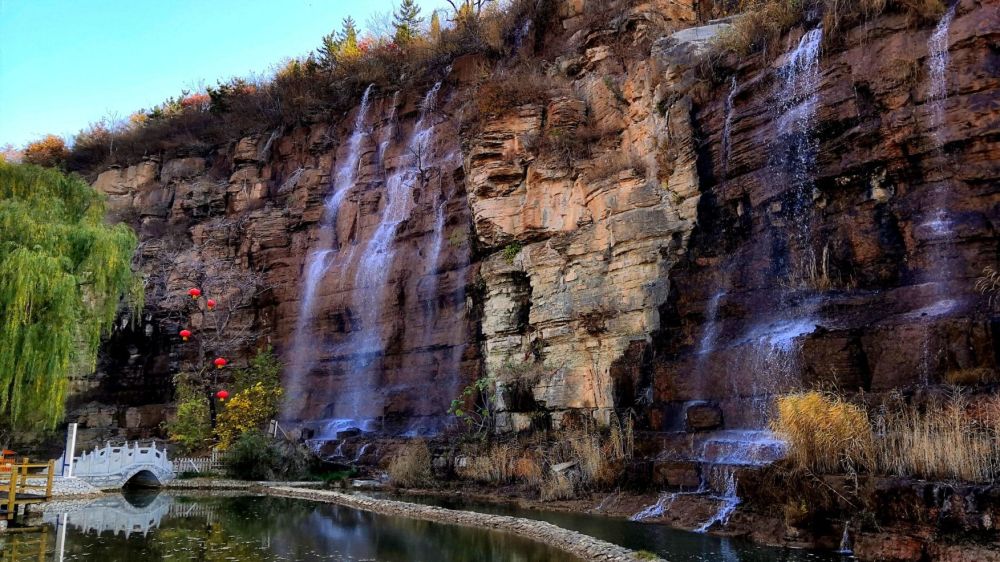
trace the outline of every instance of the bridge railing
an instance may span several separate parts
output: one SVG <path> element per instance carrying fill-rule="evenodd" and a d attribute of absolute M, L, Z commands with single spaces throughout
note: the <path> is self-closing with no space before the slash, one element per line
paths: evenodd
<path fill-rule="evenodd" d="M 52 494 L 55 460 L 50 460 L 44 463 L 30 463 L 26 456 L 18 463 L 10 465 L 10 471 L 0 472 L 0 489 L 7 494 L 4 500 L 7 519 L 11 518 L 16 512 L 16 505 L 51 500 Z"/>
<path fill-rule="evenodd" d="M 102 448 L 95 448 L 74 458 L 74 474 L 111 474 L 116 473 L 136 464 L 151 464 L 165 467 L 170 464 L 165 449 L 160 449 L 155 441 L 145 445 L 139 442 L 126 442 L 122 445 L 114 445 L 109 442 Z"/>
<path fill-rule="evenodd" d="M 201 473 L 222 470 L 225 466 L 229 453 L 216 450 L 212 450 L 208 457 L 178 457 L 173 460 L 175 471 L 180 472 L 192 472 Z"/>

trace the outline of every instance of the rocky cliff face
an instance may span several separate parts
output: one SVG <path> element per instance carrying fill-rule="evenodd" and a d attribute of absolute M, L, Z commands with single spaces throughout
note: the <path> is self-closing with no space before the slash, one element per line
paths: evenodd
<path fill-rule="evenodd" d="M 891 14 L 848 32 L 842 44 L 817 38 L 811 26 L 791 31 L 786 48 L 728 63 L 729 68 L 707 77 L 700 57 L 723 23 L 693 29 L 710 10 L 690 2 L 643 2 L 598 18 L 585 2 L 563 3 L 552 33 L 561 47 L 544 72 L 549 88 L 543 100 L 511 107 L 472 127 L 469 116 L 491 62 L 458 60 L 431 107 L 421 106 L 427 92 L 375 92 L 357 128 L 358 108 L 337 123 L 318 123 L 240 140 L 209 155 L 156 158 L 101 174 L 95 185 L 109 195 L 112 211 L 139 224 L 144 267 L 151 277 L 146 314 L 112 338 L 98 385 L 77 395 L 78 411 L 95 438 L 127 426 L 130 437 L 154 431 L 163 409 L 140 405 L 170 402 L 170 376 L 192 360 L 176 338 L 179 300 L 192 282 L 230 271 L 255 272 L 267 287 L 234 320 L 261 337 L 232 352 L 239 359 L 253 347 L 271 342 L 288 365 L 289 421 L 322 433 L 354 425 L 411 433 L 437 429 L 461 387 L 484 374 L 497 377 L 502 387 L 502 429 L 571 424 L 580 417 L 606 420 L 614 410 L 632 409 L 646 430 L 759 426 L 767 395 L 804 384 L 881 391 L 939 381 L 950 370 L 997 364 L 998 338 L 971 286 L 983 267 L 996 262 L 1000 148 L 997 134 L 1000 15 L 991 3 L 962 0 L 944 37 L 950 61 L 940 72 L 932 23 L 917 25 Z M 329 197 L 346 188 L 331 219 Z M 530 58 L 545 46 L 526 45 L 521 54 Z"/>
<path fill-rule="evenodd" d="M 746 398 L 796 385 L 879 392 L 944 381 L 949 372 L 997 365 L 996 331 L 974 286 L 983 268 L 996 262 L 998 221 L 996 109 L 998 56 L 996 44 L 1000 14 L 992 3 L 960 2 L 950 26 L 913 27 L 903 16 L 888 16 L 847 34 L 844 47 L 821 47 L 812 78 L 802 67 L 807 36 L 793 32 L 785 54 L 743 61 L 694 112 L 701 197 L 697 223 L 682 263 L 669 273 L 674 291 L 662 314 L 672 319 L 655 338 L 655 398 L 666 412 L 685 399 L 720 400 L 727 425 L 752 424 Z M 945 52 L 934 46 L 934 34 L 944 38 Z"/>

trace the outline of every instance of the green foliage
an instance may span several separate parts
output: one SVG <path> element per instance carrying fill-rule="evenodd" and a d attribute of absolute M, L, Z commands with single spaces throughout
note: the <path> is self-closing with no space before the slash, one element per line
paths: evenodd
<path fill-rule="evenodd" d="M 523 247 L 520 242 L 514 242 L 507 245 L 503 250 L 503 257 L 508 263 L 512 263 L 519 253 L 522 251 Z"/>
<path fill-rule="evenodd" d="M 482 377 L 464 388 L 458 398 L 452 400 L 448 413 L 454 415 L 465 424 L 467 429 L 472 433 L 481 436 L 491 433 L 495 423 L 496 397 L 496 380 L 491 377 Z"/>
<path fill-rule="evenodd" d="M 235 393 L 249 388 L 259 383 L 268 389 L 280 388 L 281 384 L 280 378 L 283 367 L 279 359 L 275 356 L 271 347 L 259 351 L 250 361 L 248 367 L 237 371 L 234 376 L 232 389 Z"/>
<path fill-rule="evenodd" d="M 227 458 L 227 475 L 234 478 L 249 480 L 285 480 L 302 478 L 307 475 L 311 458 L 309 452 L 300 446 L 286 441 L 273 439 L 256 430 L 241 435 L 234 443 Z"/>
<path fill-rule="evenodd" d="M 67 378 L 72 369 L 93 369 L 101 337 L 110 330 L 121 300 L 135 285 L 136 277 L 131 268 L 131 257 L 136 245 L 136 236 L 126 225 L 105 225 L 102 196 L 78 177 L 28 164 L 0 163 L 0 411 L 10 426 L 52 428 L 62 416 Z"/>
<path fill-rule="evenodd" d="M 399 45 L 406 45 L 415 39 L 419 35 L 419 31 L 420 24 L 424 21 L 419 16 L 420 8 L 414 0 L 403 0 L 393 16 L 393 23 L 395 30 L 395 42 Z"/>
<path fill-rule="evenodd" d="M 187 454 L 206 448 L 211 444 L 212 432 L 208 398 L 198 385 L 191 381 L 190 375 L 182 373 L 175 377 L 175 383 L 177 390 L 177 410 L 174 418 L 166 427 L 169 439 L 175 443 L 180 453 Z"/>

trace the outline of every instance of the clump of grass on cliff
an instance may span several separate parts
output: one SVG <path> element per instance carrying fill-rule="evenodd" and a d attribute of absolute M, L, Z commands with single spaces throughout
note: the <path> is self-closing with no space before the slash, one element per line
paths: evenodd
<path fill-rule="evenodd" d="M 973 408 L 966 396 L 957 390 L 946 397 L 934 399 L 922 407 L 904 403 L 899 399 L 892 400 L 884 407 L 885 413 L 875 421 L 879 436 L 876 442 L 880 470 L 889 474 L 935 479 L 952 479 L 976 482 L 991 481 L 1000 475 L 1000 397 L 994 397 Z"/>
<path fill-rule="evenodd" d="M 770 50 L 779 43 L 786 32 L 812 18 L 820 17 L 826 40 L 837 39 L 853 26 L 869 21 L 886 12 L 902 13 L 914 20 L 926 20 L 940 15 L 946 9 L 943 0 L 742 0 L 734 12 L 737 16 L 731 29 L 721 34 L 716 43 L 717 49 L 743 55 Z"/>
<path fill-rule="evenodd" d="M 1000 397 L 994 397 L 972 404 L 962 392 L 954 391 L 943 397 L 935 397 L 920 405 L 909 403 L 896 395 L 880 406 L 876 415 L 870 417 L 865 409 L 835 394 L 812 391 L 782 396 L 777 399 L 777 415 L 771 427 L 789 442 L 790 447 L 788 459 L 795 468 L 824 473 L 858 470 L 888 475 L 936 479 L 987 482 L 1000 476 Z"/>
<path fill-rule="evenodd" d="M 833 394 L 811 391 L 783 396 L 777 399 L 777 416 L 772 422 L 772 429 L 789 443 L 789 459 L 797 468 L 823 472 L 835 472 L 860 466 L 869 468 L 872 464 L 874 434 L 865 410 Z"/>

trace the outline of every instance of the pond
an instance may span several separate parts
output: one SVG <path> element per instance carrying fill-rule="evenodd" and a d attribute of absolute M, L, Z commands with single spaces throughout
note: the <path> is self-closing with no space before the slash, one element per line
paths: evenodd
<path fill-rule="evenodd" d="M 122 562 L 177 561 L 331 561 L 366 560 L 391 561 L 498 561 L 539 562 L 575 559 L 546 545 L 498 532 L 378 515 L 341 506 L 299 500 L 245 495 L 230 497 L 160 494 L 133 496 L 111 496 L 88 503 L 49 506 L 44 515 L 42 532 L 0 534 L 0 560 L 33 560 Z"/>
<path fill-rule="evenodd" d="M 733 539 L 672 529 L 663 525 L 638 522 L 578 512 L 553 511 L 521 508 L 511 503 L 493 503 L 450 497 L 411 495 L 390 495 L 382 493 L 370 493 L 369 495 L 454 509 L 461 509 L 499 515 L 507 515 L 544 521 L 635 550 L 644 550 L 655 552 L 670 562 L 841 562 L 852 558 L 835 553 L 777 548 L 758 545 L 743 539 Z"/>

